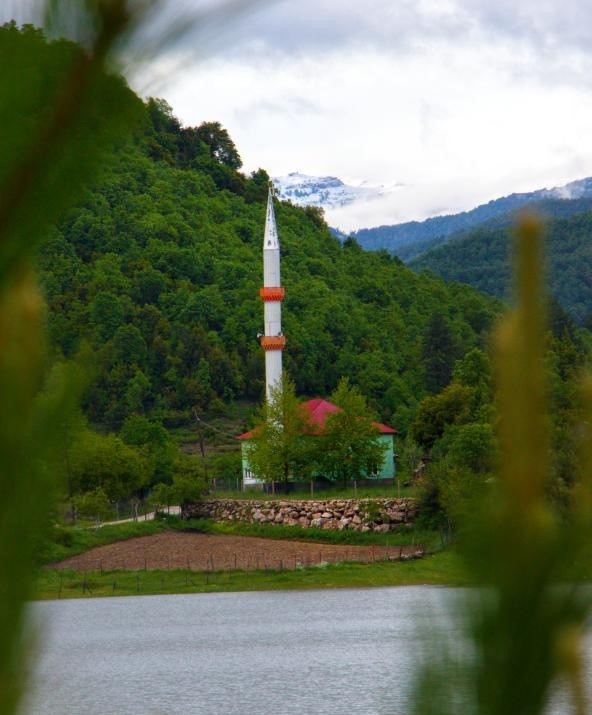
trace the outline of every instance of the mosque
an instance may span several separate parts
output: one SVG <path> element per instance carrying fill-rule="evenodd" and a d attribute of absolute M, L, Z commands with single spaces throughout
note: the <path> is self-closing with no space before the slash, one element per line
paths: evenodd
<path fill-rule="evenodd" d="M 268 197 L 263 247 L 263 286 L 259 292 L 264 305 L 264 334 L 258 336 L 265 355 L 266 399 L 270 400 L 274 388 L 281 384 L 282 376 L 282 354 L 286 344 L 286 338 L 282 332 L 281 317 L 281 306 L 286 292 L 281 285 L 280 266 L 280 246 L 273 201 L 273 189 L 270 184 Z M 377 440 L 384 446 L 383 455 L 383 462 L 370 473 L 359 475 L 363 479 L 382 481 L 395 479 L 395 464 L 394 441 L 395 429 L 380 423 L 373 423 L 377 430 Z M 338 406 L 324 399 L 313 399 L 303 403 L 303 407 L 308 413 L 312 423 L 318 427 L 320 432 L 330 414 L 340 410 Z M 262 485 L 262 481 L 252 472 L 248 457 L 248 446 L 252 432 L 247 432 L 237 437 L 241 441 L 243 488 Z"/>

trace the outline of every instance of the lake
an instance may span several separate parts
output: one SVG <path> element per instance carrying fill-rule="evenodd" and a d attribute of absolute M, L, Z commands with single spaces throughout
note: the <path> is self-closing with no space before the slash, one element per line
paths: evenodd
<path fill-rule="evenodd" d="M 24 715 L 219 715 L 243 715 L 340 714 L 385 715 L 407 712 L 416 658 L 434 627 L 453 628 L 444 611 L 453 590 L 430 587 L 393 588 L 210 594 L 93 599 L 43 602 L 32 605 L 33 616 L 42 626 L 33 691 L 23 711 Z"/>

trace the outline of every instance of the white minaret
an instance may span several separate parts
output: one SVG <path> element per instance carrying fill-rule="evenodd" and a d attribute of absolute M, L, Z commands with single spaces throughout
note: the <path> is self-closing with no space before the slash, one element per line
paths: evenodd
<path fill-rule="evenodd" d="M 261 345 L 265 351 L 266 373 L 266 397 L 269 402 L 272 388 L 281 385 L 282 373 L 282 352 L 287 342 L 282 332 L 281 321 L 281 305 L 285 292 L 281 286 L 280 273 L 280 248 L 273 204 L 273 188 L 270 182 L 268 198 L 263 250 L 264 276 L 264 285 L 260 290 L 260 296 L 264 303 L 265 332 L 261 339 Z"/>

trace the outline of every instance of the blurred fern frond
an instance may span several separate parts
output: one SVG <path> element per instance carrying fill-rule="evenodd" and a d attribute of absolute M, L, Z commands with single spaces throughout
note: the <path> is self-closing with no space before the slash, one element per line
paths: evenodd
<path fill-rule="evenodd" d="M 524 215 L 516 229 L 516 304 L 500 323 L 495 338 L 496 349 L 499 455 L 500 470 L 495 487 L 472 516 L 463 533 L 464 556 L 475 586 L 455 614 L 466 645 L 457 659 L 445 655 L 425 667 L 418 684 L 415 712 L 441 715 L 460 712 L 478 715 L 538 715 L 544 712 L 560 683 L 568 688 L 576 714 L 588 712 L 582 678 L 581 635 L 591 601 L 581 584 L 587 576 L 586 561 L 591 534 L 590 439 L 583 439 L 582 472 L 571 515 L 562 520 L 553 512 L 547 497 L 550 457 L 544 362 L 545 340 L 545 303 L 542 285 L 542 227 L 536 218 Z M 592 415 L 592 389 L 587 381 L 587 413 Z M 581 434 L 589 434 L 588 422 L 584 420 Z"/>
<path fill-rule="evenodd" d="M 0 715 L 15 713 L 23 687 L 24 665 L 28 651 L 24 615 L 25 601 L 32 596 L 36 551 L 53 504 L 51 496 L 56 486 L 54 464 L 59 442 L 58 429 L 80 395 L 80 375 L 74 370 L 58 366 L 48 372 L 45 350 L 44 304 L 31 267 L 35 248 L 44 237 L 49 226 L 71 206 L 94 173 L 104 153 L 128 132 L 139 113 L 140 102 L 128 89 L 123 80 L 103 72 L 113 44 L 136 20 L 127 0 L 89 0 L 72 11 L 93 21 L 92 41 L 85 50 L 64 40 L 47 44 L 42 32 L 29 26 L 19 29 L 13 23 L 0 28 L 0 124 L 3 129 L 3 149 L 0 159 Z"/>

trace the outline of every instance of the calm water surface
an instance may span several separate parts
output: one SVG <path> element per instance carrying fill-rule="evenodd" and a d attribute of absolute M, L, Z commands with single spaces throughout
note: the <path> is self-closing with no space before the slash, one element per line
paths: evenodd
<path fill-rule="evenodd" d="M 135 597 L 44 602 L 33 605 L 33 615 L 42 625 L 41 647 L 34 677 L 34 691 L 24 709 L 23 715 L 243 715 L 340 714 L 383 715 L 406 712 L 416 655 L 435 626 L 450 630 L 444 609 L 453 592 L 433 587 L 396 588 Z"/>

